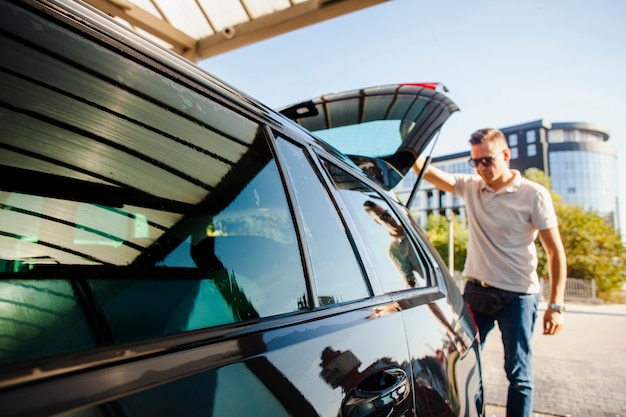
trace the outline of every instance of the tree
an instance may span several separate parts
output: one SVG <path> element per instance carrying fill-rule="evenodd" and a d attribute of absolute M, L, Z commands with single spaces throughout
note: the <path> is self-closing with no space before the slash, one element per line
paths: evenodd
<path fill-rule="evenodd" d="M 432 244 L 443 259 L 447 264 L 449 251 L 449 222 L 447 217 L 439 214 L 430 214 L 425 228 L 427 236 Z M 467 239 L 468 231 L 466 221 L 456 216 L 452 216 L 454 247 L 454 267 L 455 271 L 462 271 L 463 269 L 467 252 Z"/>
<path fill-rule="evenodd" d="M 625 250 L 619 234 L 613 226 L 595 212 L 586 210 L 576 205 L 562 203 L 561 198 L 552 192 L 555 208 L 559 222 L 559 228 L 567 259 L 568 276 L 588 280 L 595 279 L 601 298 L 609 299 L 611 295 L 621 287 L 623 280 L 623 272 L 626 266 Z M 540 169 L 531 168 L 525 171 L 524 176 L 533 181 L 541 184 L 551 190 L 549 180 Z M 538 274 L 547 279 L 547 258 L 538 238 L 536 244 L 539 256 Z"/>
<path fill-rule="evenodd" d="M 559 228 L 561 232 L 567 258 L 568 270 L 568 276 L 590 280 L 595 277 L 600 297 L 605 298 L 610 298 L 611 294 L 620 289 L 623 279 L 623 273 L 625 265 L 624 248 L 619 235 L 607 221 L 593 212 L 585 211 L 579 206 L 562 204 L 557 212 L 560 224 Z"/>

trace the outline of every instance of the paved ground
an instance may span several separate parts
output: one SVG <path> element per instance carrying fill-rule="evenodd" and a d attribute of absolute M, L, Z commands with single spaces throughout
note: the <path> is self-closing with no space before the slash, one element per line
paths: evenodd
<path fill-rule="evenodd" d="M 541 334 L 541 324 L 539 320 L 533 340 L 533 363 L 536 390 L 534 403 L 535 417 L 552 416 L 585 417 L 626 417 L 626 304 L 597 305 L 568 303 L 564 329 L 557 336 L 545 336 Z M 483 355 L 487 417 L 505 416 L 506 390 L 508 384 L 503 370 L 502 347 L 497 329 L 488 336 Z M 546 305 L 541 303 L 539 317 L 541 320 Z"/>

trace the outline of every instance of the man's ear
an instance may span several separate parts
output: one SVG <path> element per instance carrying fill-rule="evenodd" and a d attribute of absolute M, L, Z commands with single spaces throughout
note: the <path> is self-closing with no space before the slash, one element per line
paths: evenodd
<path fill-rule="evenodd" d="M 507 147 L 503 152 L 504 160 L 505 162 L 509 162 L 511 160 L 511 156 L 512 156 L 510 148 Z"/>

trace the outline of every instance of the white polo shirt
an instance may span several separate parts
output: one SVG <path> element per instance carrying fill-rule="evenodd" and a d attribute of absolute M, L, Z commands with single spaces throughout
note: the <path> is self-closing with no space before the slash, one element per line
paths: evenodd
<path fill-rule="evenodd" d="M 534 242 L 537 236 L 538 231 L 555 227 L 558 223 L 551 197 L 547 189 L 539 184 L 523 178 L 518 170 L 512 170 L 515 176 L 510 184 L 496 192 L 486 184 L 480 176 L 467 174 L 455 174 L 456 183 L 454 192 L 464 199 L 468 218 L 469 236 L 468 248 L 464 271 L 466 276 L 478 279 L 497 288 L 522 293 L 538 293 L 540 289 L 537 272 L 537 254 Z"/>

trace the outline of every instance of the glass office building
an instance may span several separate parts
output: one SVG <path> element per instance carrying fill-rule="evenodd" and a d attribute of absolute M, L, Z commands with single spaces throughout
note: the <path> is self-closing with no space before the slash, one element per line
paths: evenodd
<path fill-rule="evenodd" d="M 507 139 L 512 152 L 511 167 L 522 172 L 529 168 L 537 168 L 543 171 L 550 177 L 553 190 L 562 197 L 562 201 L 578 205 L 607 219 L 611 224 L 620 230 L 618 187 L 618 161 L 616 148 L 609 144 L 609 130 L 596 124 L 576 122 L 554 123 L 542 120 L 532 122 L 501 128 Z M 441 192 L 425 181 L 414 199 L 412 207 L 418 213 L 419 221 L 423 223 L 432 212 L 446 215 L 453 213 L 464 217 L 464 207 L 462 199 L 449 193 Z M 433 158 L 432 164 L 451 173 L 475 173 L 474 169 L 466 163 L 470 155 L 469 151 Z M 406 178 L 405 186 L 410 186 L 414 179 Z"/>

